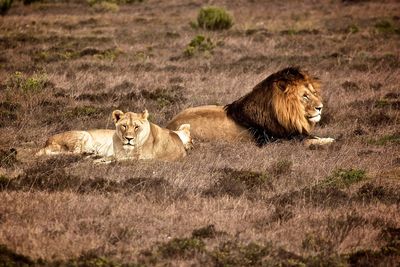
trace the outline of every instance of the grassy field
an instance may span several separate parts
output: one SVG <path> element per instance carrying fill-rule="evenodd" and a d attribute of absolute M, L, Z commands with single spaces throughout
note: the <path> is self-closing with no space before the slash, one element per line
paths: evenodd
<path fill-rule="evenodd" d="M 217 1 L 179 0 L 165 1 L 147 0 L 117 5 L 90 5 L 85 1 L 43 1 L 25 5 L 15 0 L 9 12 L 0 18 L 0 266 L 19 266 L 23 264 L 42 266 L 113 266 L 121 264 L 138 266 L 395 266 L 400 260 L 400 4 L 396 1 L 267 1 L 257 0 Z M 226 104 L 238 98 L 271 73 L 292 65 L 301 66 L 321 79 L 324 102 L 323 118 L 313 134 L 338 139 L 332 146 L 307 148 L 297 141 L 275 142 L 260 148 L 252 144 L 198 143 L 184 160 L 172 163 L 145 161 L 96 166 L 91 160 L 79 157 L 54 157 L 37 159 L 33 156 L 51 134 L 73 129 L 112 128 L 111 112 L 115 109 L 138 112 L 148 108 L 152 122 L 163 125 L 182 109 L 205 104 Z M 199 9 L 209 3 L 226 8 L 234 18 L 234 25 L 228 30 L 210 31 L 195 26 Z M 203 41 L 197 46 L 193 39 Z"/>

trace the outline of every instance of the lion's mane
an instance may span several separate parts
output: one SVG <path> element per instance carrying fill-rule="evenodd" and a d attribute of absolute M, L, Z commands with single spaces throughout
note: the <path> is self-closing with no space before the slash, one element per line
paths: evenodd
<path fill-rule="evenodd" d="M 310 76 L 307 72 L 296 67 L 290 67 L 284 69 L 269 76 L 254 87 L 253 90 L 239 99 L 224 107 L 228 117 L 232 118 L 236 122 L 244 127 L 249 129 L 255 139 L 260 145 L 278 138 L 282 138 L 286 139 L 308 135 L 313 128 L 315 124 L 306 119 L 304 106 L 299 99 L 299 88 L 303 85 L 307 87 L 310 83 L 318 92 L 320 87 L 317 78 Z"/>

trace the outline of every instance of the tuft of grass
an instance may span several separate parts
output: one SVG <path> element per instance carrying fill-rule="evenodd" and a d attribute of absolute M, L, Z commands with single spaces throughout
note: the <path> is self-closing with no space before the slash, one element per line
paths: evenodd
<path fill-rule="evenodd" d="M 263 246 L 252 242 L 246 245 L 241 245 L 236 242 L 229 241 L 222 244 L 211 253 L 212 259 L 215 266 L 262 266 L 263 258 L 269 254 L 270 250 L 269 246 Z"/>
<path fill-rule="evenodd" d="M 293 162 L 289 160 L 284 159 L 278 161 L 272 166 L 271 171 L 273 174 L 279 176 L 279 175 L 283 175 L 290 174 L 290 173 L 292 170 Z"/>
<path fill-rule="evenodd" d="M 351 91 L 356 91 L 360 90 L 360 89 L 359 85 L 355 82 L 350 81 L 346 81 L 341 84 L 343 89 L 345 89 L 346 91 L 353 92 Z"/>
<path fill-rule="evenodd" d="M 212 6 L 208 6 L 210 7 L 204 7 L 200 9 L 197 19 L 198 26 L 201 28 L 209 30 L 222 30 L 231 28 L 233 24 L 233 19 L 232 15 L 227 12 L 224 8 Z"/>
<path fill-rule="evenodd" d="M 182 86 L 178 85 L 172 85 L 171 87 L 165 88 L 158 88 L 154 91 L 151 91 L 143 90 L 141 94 L 146 99 L 156 101 L 157 105 L 161 108 L 179 103 L 180 103 L 186 100 L 185 96 L 184 95 L 184 89 Z"/>
<path fill-rule="evenodd" d="M 0 15 L 2 15 L 6 14 L 11 7 L 13 0 L 0 0 Z"/>
<path fill-rule="evenodd" d="M 396 34 L 400 34 L 400 28 L 395 27 L 392 22 L 391 22 L 387 20 L 380 20 L 382 21 L 378 21 L 374 26 L 378 32 L 382 33 L 391 34 L 395 33 Z"/>
<path fill-rule="evenodd" d="M 42 2 L 42 0 L 23 0 L 23 4 L 25 5 L 29 5 L 35 2 Z"/>
<path fill-rule="evenodd" d="M 17 153 L 16 149 L 12 148 L 8 150 L 0 149 L 0 167 L 11 167 L 15 165 L 18 161 L 16 157 Z"/>
<path fill-rule="evenodd" d="M 9 177 L 2 175 L 0 175 L 0 190 L 5 190 L 8 186 L 10 184 L 11 180 Z"/>
<path fill-rule="evenodd" d="M 68 110 L 64 112 L 63 116 L 66 118 L 78 118 L 96 116 L 102 114 L 104 110 L 103 109 L 92 106 L 79 106 L 72 109 L 73 110 Z"/>
<path fill-rule="evenodd" d="M 195 238 L 214 238 L 219 234 L 221 233 L 214 228 L 216 227 L 212 224 L 206 226 L 192 231 L 192 237 Z"/>
<path fill-rule="evenodd" d="M 366 173 L 364 170 L 354 169 L 338 169 L 333 172 L 333 174 L 323 181 L 320 185 L 320 186 L 325 187 L 346 188 L 350 187 L 351 185 L 367 179 Z"/>
<path fill-rule="evenodd" d="M 397 266 L 400 255 L 400 228 L 386 228 L 381 231 L 381 236 L 386 242 L 386 244 L 378 250 L 359 250 L 354 252 L 347 255 L 348 263 L 352 266 Z"/>
<path fill-rule="evenodd" d="M 244 170 L 236 170 L 229 168 L 225 168 L 221 170 L 222 176 L 218 180 L 218 181 L 203 192 L 204 195 L 214 197 L 223 195 L 227 195 L 235 197 L 241 196 L 247 193 L 248 197 L 252 198 L 259 190 L 267 188 L 270 189 L 272 188 L 272 184 L 270 178 L 267 174 L 263 173 L 256 172 Z"/>
<path fill-rule="evenodd" d="M 117 3 L 105 1 L 101 1 L 101 2 L 93 4 L 92 7 L 96 12 L 110 12 L 115 13 L 119 11 L 119 6 Z"/>
<path fill-rule="evenodd" d="M 94 57 L 99 58 L 97 59 L 104 60 L 113 61 L 118 58 L 119 55 L 122 54 L 122 51 L 118 49 L 114 48 L 112 49 L 108 49 L 95 54 Z"/>
<path fill-rule="evenodd" d="M 34 265 L 34 261 L 30 258 L 24 255 L 20 254 L 17 253 L 8 248 L 4 245 L 0 245 L 0 266 L 14 267 L 21 266 L 32 266 Z"/>
<path fill-rule="evenodd" d="M 396 134 L 386 135 L 376 139 L 368 140 L 368 143 L 373 145 L 377 145 L 384 146 L 388 144 L 400 144 L 400 134 L 398 133 L 394 133 Z"/>
<path fill-rule="evenodd" d="M 327 252 L 331 250 L 332 250 L 333 245 L 331 241 L 324 238 L 321 235 L 313 233 L 307 233 L 305 237 L 302 242 L 302 249 L 307 250 L 305 251 L 320 252 L 322 251 Z"/>
<path fill-rule="evenodd" d="M 400 196 L 398 193 L 396 188 L 391 188 L 378 185 L 374 185 L 373 183 L 366 183 L 366 184 L 359 188 L 356 194 L 356 199 L 358 199 L 364 203 L 367 202 L 372 202 L 379 201 L 385 203 L 391 204 L 395 204 L 400 203 Z"/>
<path fill-rule="evenodd" d="M 215 47 L 214 43 L 213 43 L 209 37 L 206 38 L 206 37 L 202 35 L 198 35 L 193 38 L 184 51 L 184 55 L 188 57 L 192 57 L 200 52 L 207 56 L 208 55 L 212 54 L 213 50 Z"/>
<path fill-rule="evenodd" d="M 352 24 L 347 27 L 347 32 L 350 33 L 354 34 L 355 33 L 359 32 L 359 28 L 356 24 Z"/>
<path fill-rule="evenodd" d="M 38 74 L 36 73 L 30 76 L 27 76 L 22 73 L 17 71 L 8 78 L 6 85 L 7 89 L 11 91 L 16 90 L 23 91 L 21 92 L 28 94 L 42 92 L 48 83 L 48 79 L 46 74 L 44 73 Z"/>
<path fill-rule="evenodd" d="M 0 127 L 4 127 L 11 124 L 18 119 L 18 113 L 21 107 L 21 105 L 20 104 L 9 101 L 3 101 L 5 102 L 0 102 Z"/>
<path fill-rule="evenodd" d="M 157 253 L 163 258 L 188 258 L 192 257 L 196 253 L 201 252 L 205 250 L 205 243 L 201 239 L 195 238 L 175 238 L 170 241 L 164 244 L 160 244 L 157 248 Z"/>

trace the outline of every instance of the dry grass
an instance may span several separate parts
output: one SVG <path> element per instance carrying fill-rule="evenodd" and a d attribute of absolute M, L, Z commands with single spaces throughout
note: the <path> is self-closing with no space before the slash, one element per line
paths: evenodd
<path fill-rule="evenodd" d="M 209 31 L 190 27 L 201 7 L 209 3 L 198 1 L 158 1 L 148 0 L 119 6 L 118 12 L 96 12 L 84 1 L 36 1 L 29 6 L 17 1 L 0 21 L 0 242 L 0 264 L 107 266 L 123 263 L 142 265 L 203 266 L 252 266 L 256 265 L 311 266 L 392 266 L 400 261 L 399 228 L 400 180 L 399 117 L 400 52 L 399 48 L 400 4 L 395 1 L 308 1 L 301 3 L 297 1 L 212 1 L 213 5 L 224 7 L 232 13 L 235 23 L 231 30 Z M 247 144 L 197 143 L 186 159 L 176 163 L 153 162 L 118 163 L 107 166 L 94 166 L 92 161 L 81 157 L 60 157 L 36 159 L 32 157 L 50 134 L 71 129 L 112 128 L 111 113 L 114 108 L 133 111 L 150 110 L 152 122 L 163 125 L 183 108 L 205 104 L 226 104 L 242 95 L 267 75 L 291 64 L 300 65 L 321 78 L 325 108 L 322 121 L 315 130 L 315 135 L 335 137 L 338 141 L 329 147 L 307 149 L 295 141 L 276 142 L 261 148 Z M 197 53 L 192 57 L 185 56 L 185 50 L 193 38 L 202 35 L 213 41 L 212 53 Z"/>

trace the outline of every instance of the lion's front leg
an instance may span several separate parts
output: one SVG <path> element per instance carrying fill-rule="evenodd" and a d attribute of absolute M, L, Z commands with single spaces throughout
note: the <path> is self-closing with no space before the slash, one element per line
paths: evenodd
<path fill-rule="evenodd" d="M 336 140 L 332 138 L 323 138 L 315 136 L 313 136 L 304 140 L 303 139 L 303 143 L 307 146 L 316 145 L 322 146 L 320 145 L 327 145 L 332 143 Z"/>

